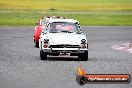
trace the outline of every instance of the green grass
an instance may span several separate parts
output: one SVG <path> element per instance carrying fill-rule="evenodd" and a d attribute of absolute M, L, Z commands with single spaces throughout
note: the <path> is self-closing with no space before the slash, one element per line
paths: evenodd
<path fill-rule="evenodd" d="M 51 15 L 58 16 L 63 16 L 69 18 L 77 19 L 81 24 L 82 25 L 91 25 L 89 26 L 96 25 L 105 25 L 128 26 L 132 26 L 132 0 L 0 0 L 0 26 L 21 26 L 25 25 L 26 26 L 35 25 L 36 22 L 40 17 L 45 16 L 53 16 Z"/>

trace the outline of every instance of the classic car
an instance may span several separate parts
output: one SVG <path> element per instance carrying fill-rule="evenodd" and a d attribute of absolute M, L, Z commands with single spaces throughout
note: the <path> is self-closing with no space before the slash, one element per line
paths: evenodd
<path fill-rule="evenodd" d="M 40 55 L 41 60 L 45 60 L 47 59 L 47 55 L 58 56 L 66 55 L 73 56 L 78 56 L 78 58 L 79 58 L 83 61 L 87 61 L 88 59 L 88 45 L 86 37 L 86 35 L 82 33 L 81 28 L 78 21 L 77 20 L 69 19 L 51 19 L 45 28 L 41 33 L 39 41 Z"/>

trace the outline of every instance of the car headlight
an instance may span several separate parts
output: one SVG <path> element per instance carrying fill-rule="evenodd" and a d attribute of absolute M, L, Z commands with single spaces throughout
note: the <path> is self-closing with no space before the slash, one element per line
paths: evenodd
<path fill-rule="evenodd" d="M 49 39 L 44 39 L 44 44 L 49 42 Z"/>
<path fill-rule="evenodd" d="M 88 45 L 86 39 L 82 39 L 81 42 L 81 43 L 80 47 L 83 48 L 88 48 Z"/>
<path fill-rule="evenodd" d="M 81 44 L 86 44 L 86 39 L 82 39 L 81 42 Z"/>
<path fill-rule="evenodd" d="M 48 47 L 49 39 L 44 39 L 44 43 L 43 47 L 46 48 Z"/>

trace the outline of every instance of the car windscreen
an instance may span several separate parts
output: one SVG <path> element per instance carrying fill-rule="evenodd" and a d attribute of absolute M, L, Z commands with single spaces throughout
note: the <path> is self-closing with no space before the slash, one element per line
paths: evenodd
<path fill-rule="evenodd" d="M 79 31 L 79 27 L 78 24 L 67 22 L 52 22 L 54 23 L 50 23 L 50 25 L 48 27 L 49 32 L 69 32 L 67 33 L 78 32 Z"/>

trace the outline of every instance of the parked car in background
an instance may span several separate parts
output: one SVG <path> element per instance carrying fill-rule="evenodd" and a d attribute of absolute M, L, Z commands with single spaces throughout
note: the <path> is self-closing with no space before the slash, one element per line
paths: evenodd
<path fill-rule="evenodd" d="M 55 16 L 47 16 L 49 17 L 44 17 L 40 18 L 36 24 L 37 24 L 37 25 L 34 30 L 33 38 L 34 44 L 35 42 L 35 47 L 39 47 L 39 38 L 40 34 L 47 24 L 50 19 L 57 19 L 55 18 L 60 19 L 65 19 L 65 17 Z"/>

